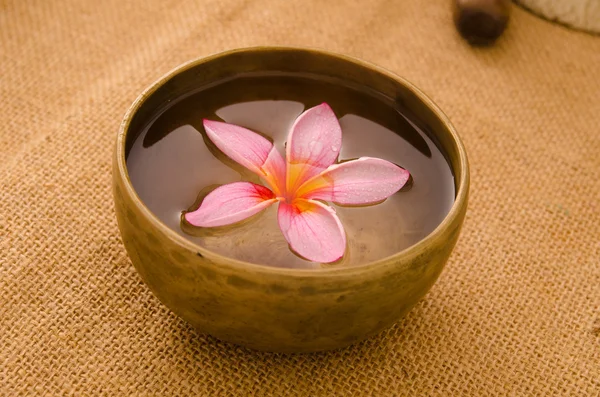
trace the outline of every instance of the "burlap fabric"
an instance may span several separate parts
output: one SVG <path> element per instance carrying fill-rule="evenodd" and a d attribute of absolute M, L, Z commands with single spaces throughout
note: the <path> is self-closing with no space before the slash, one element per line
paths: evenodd
<path fill-rule="evenodd" d="M 449 1 L 317 1 L 167 0 L 0 1 L 0 341 L 0 395 L 149 396 L 430 396 L 599 396 L 600 388 L 600 38 L 565 29 L 515 8 L 507 33 L 494 48 L 475 50 L 467 46 L 453 30 Z M 164 308 L 140 280 L 127 257 L 119 237 L 111 200 L 111 155 L 116 132 L 124 112 L 140 91 L 168 70 L 189 59 L 231 48 L 267 44 L 315 46 L 367 59 L 406 77 L 426 91 L 449 114 L 465 141 L 472 167 L 472 192 L 470 208 L 459 244 L 438 283 L 407 317 L 377 337 L 344 350 L 319 354 L 290 356 L 252 352 L 199 334 Z"/>

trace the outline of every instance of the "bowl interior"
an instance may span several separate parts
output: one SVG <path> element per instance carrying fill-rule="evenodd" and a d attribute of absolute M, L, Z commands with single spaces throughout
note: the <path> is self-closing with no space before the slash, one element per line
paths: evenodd
<path fill-rule="evenodd" d="M 354 87 L 386 102 L 409 118 L 404 123 L 425 134 L 426 143 L 423 138 L 409 128 L 402 138 L 425 156 L 432 157 L 431 148 L 439 148 L 451 170 L 454 199 L 445 211 L 445 217 L 436 222 L 427 235 L 398 251 L 405 251 L 424 243 L 457 219 L 457 208 L 465 204 L 468 179 L 468 172 L 464 149 L 453 128 L 440 110 L 416 88 L 402 79 L 374 66 L 352 59 L 319 51 L 284 48 L 257 48 L 235 51 L 191 62 L 173 71 L 151 87 L 137 100 L 123 123 L 117 150 L 117 160 L 120 171 L 142 207 L 146 207 L 132 186 L 125 159 L 134 150 L 137 136 L 148 127 L 150 121 L 181 98 L 189 97 L 200 88 L 206 90 L 229 81 L 239 82 L 240 76 L 269 76 L 276 79 L 283 79 L 287 76 L 302 76 L 328 82 L 333 86 Z M 346 113 L 358 114 L 375 112 L 377 121 L 385 126 L 396 125 L 401 118 L 379 111 L 377 106 L 364 106 L 360 99 L 352 99 L 350 95 L 340 95 Z M 256 77 L 253 84 L 237 94 L 236 100 L 242 102 L 268 98 L 269 82 L 256 84 Z M 361 266 L 370 265 L 403 252 L 390 252 L 385 255 L 352 263 Z M 305 104 L 314 99 L 315 104 L 323 101 L 323 90 L 313 89 L 314 95 L 303 96 Z M 165 220 L 155 219 L 158 228 L 167 228 L 166 233 L 177 239 L 184 237 L 165 224 Z M 210 96 L 212 103 L 217 107 L 227 102 L 219 103 L 219 94 L 222 90 L 217 87 Z M 216 251 L 216 255 L 229 256 L 215 248 L 199 245 L 201 250 Z M 296 97 L 302 92 L 307 91 L 306 84 L 293 88 Z M 159 141 L 165 137 L 159 133 L 150 137 L 151 144 Z M 260 267 L 260 261 L 242 257 L 242 262 L 253 262 Z M 153 211 L 147 210 L 148 216 L 155 217 Z"/>

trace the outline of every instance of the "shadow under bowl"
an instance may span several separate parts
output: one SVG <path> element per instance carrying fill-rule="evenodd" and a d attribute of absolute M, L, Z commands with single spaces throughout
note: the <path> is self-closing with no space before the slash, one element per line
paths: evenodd
<path fill-rule="evenodd" d="M 156 296 L 175 313 L 202 332 L 233 343 L 260 350 L 279 352 L 313 352 L 344 347 L 378 333 L 398 320 L 426 294 L 440 274 L 456 242 L 466 213 L 469 184 L 469 170 L 465 150 L 456 132 L 447 118 L 431 100 L 409 82 L 376 66 L 348 57 L 312 49 L 261 47 L 231 51 L 192 61 L 177 68 L 146 89 L 128 111 L 120 127 L 113 159 L 113 190 L 117 219 L 124 244 L 135 268 Z M 426 125 L 429 134 L 446 156 L 454 177 L 455 200 L 448 214 L 433 232 L 409 248 L 383 259 L 351 267 L 329 266 L 318 269 L 294 269 L 253 264 L 221 256 L 186 239 L 162 223 L 139 198 L 129 178 L 125 157 L 134 137 L 169 101 L 210 84 L 242 74 L 259 71 L 311 74 L 337 79 L 372 90 L 392 99 Z"/>

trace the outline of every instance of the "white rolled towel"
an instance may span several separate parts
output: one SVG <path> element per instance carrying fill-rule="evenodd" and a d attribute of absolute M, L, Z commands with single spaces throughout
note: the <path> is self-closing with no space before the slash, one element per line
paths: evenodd
<path fill-rule="evenodd" d="M 596 33 L 600 33 L 600 0 L 515 0 L 532 11 L 550 20 L 559 22 L 568 26 L 582 30 Z"/>

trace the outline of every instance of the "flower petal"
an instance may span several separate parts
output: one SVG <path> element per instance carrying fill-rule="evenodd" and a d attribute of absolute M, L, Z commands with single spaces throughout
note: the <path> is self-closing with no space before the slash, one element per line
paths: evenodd
<path fill-rule="evenodd" d="M 343 256 L 346 248 L 346 236 L 342 224 L 332 208 L 317 201 L 298 199 L 291 204 L 280 202 L 278 212 L 278 221 L 280 228 L 292 250 L 308 260 L 324 263 L 334 262 Z"/>
<path fill-rule="evenodd" d="M 236 182 L 220 186 L 206 196 L 197 210 L 185 214 L 185 218 L 191 225 L 202 227 L 212 227 L 228 225 L 238 222 L 258 213 L 272 204 L 277 201 L 273 192 L 266 187 L 248 182 Z"/>
<path fill-rule="evenodd" d="M 356 160 L 334 165 L 305 183 L 297 192 L 298 197 L 329 201 L 344 205 L 366 205 L 382 201 L 402 188 L 408 180 L 410 175 L 408 171 L 392 163 L 382 159 L 363 157 Z"/>
<path fill-rule="evenodd" d="M 258 134 L 246 128 L 239 126 L 222 122 L 204 119 L 203 124 L 206 132 L 210 140 L 225 154 L 232 159 L 265 179 L 273 189 L 277 195 L 283 195 L 285 179 L 285 161 L 281 155 L 269 140 Z"/>
<path fill-rule="evenodd" d="M 287 170 L 286 181 L 287 191 L 292 192 L 310 178 L 324 170 L 335 162 L 339 154 L 342 141 L 342 131 L 336 116 L 328 104 L 324 103 L 307 110 L 296 119 L 289 133 L 286 149 Z"/>

